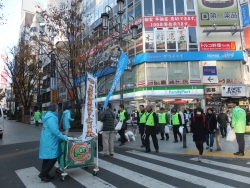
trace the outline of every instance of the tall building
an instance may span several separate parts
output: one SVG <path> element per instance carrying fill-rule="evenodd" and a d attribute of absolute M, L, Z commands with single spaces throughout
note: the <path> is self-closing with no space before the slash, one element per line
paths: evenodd
<path fill-rule="evenodd" d="M 249 44 L 243 36 L 242 14 L 240 1 L 224 1 L 182 0 L 124 0 L 124 12 L 122 16 L 122 21 L 124 25 L 132 21 L 131 15 L 135 20 L 135 24 L 139 26 L 137 39 L 133 41 L 129 32 L 129 27 L 123 27 L 124 38 L 122 47 L 132 62 L 133 65 L 132 72 L 125 72 L 123 76 L 124 80 L 124 98 L 126 107 L 129 108 L 132 100 L 137 104 L 151 104 L 157 110 L 161 106 L 170 108 L 174 107 L 183 108 L 195 108 L 196 106 L 209 107 L 214 107 L 218 109 L 223 106 L 230 106 L 231 99 L 239 99 L 242 106 L 248 109 L 249 85 L 249 65 L 247 47 L 245 44 Z M 118 7 L 115 0 L 86 0 L 88 13 L 91 14 L 90 27 L 90 31 L 86 31 L 83 35 L 93 33 L 99 36 L 106 36 L 100 43 L 103 47 L 119 43 L 114 39 L 117 34 L 116 28 L 114 27 L 117 14 Z M 99 91 L 98 102 L 101 104 L 105 101 L 107 93 L 112 84 L 112 80 L 105 82 L 104 87 Z M 108 30 L 104 31 L 102 28 L 101 13 L 109 11 L 111 19 Z M 117 108 L 120 102 L 120 96 L 119 87 L 109 101 Z M 98 79 L 101 80 L 110 80 L 109 74 Z M 112 9 L 106 8 L 108 4 Z"/>

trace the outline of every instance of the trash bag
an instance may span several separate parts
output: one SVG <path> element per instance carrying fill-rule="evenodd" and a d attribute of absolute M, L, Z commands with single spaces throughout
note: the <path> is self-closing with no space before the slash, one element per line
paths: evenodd
<path fill-rule="evenodd" d="M 182 135 L 183 133 L 183 128 L 185 127 L 181 126 L 179 127 L 179 131 Z"/>
<path fill-rule="evenodd" d="M 226 140 L 228 141 L 232 141 L 232 142 L 236 141 L 236 135 L 234 131 L 235 130 L 231 130 L 228 134 Z"/>
<path fill-rule="evenodd" d="M 231 126 L 229 125 L 227 125 L 227 132 L 228 134 L 231 130 Z"/>
<path fill-rule="evenodd" d="M 165 127 L 165 133 L 169 133 L 170 132 L 169 127 L 167 124 Z"/>

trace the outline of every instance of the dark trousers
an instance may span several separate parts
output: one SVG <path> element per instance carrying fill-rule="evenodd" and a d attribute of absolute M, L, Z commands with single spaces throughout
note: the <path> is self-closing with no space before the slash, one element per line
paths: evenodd
<path fill-rule="evenodd" d="M 204 150 L 203 143 L 203 141 L 196 141 L 195 143 L 197 148 L 199 152 L 199 155 L 202 155 Z"/>
<path fill-rule="evenodd" d="M 39 127 L 39 122 L 37 121 L 35 121 L 37 127 L 38 125 Z"/>
<path fill-rule="evenodd" d="M 49 173 L 54 166 L 57 160 L 57 158 L 53 159 L 43 159 L 42 166 L 42 170 L 40 174 L 41 177 L 46 177 L 50 174 Z"/>
<path fill-rule="evenodd" d="M 183 126 L 186 131 L 186 133 L 189 133 L 187 126 L 187 123 L 184 123 Z"/>
<path fill-rule="evenodd" d="M 178 141 L 177 135 L 179 135 L 180 139 L 180 142 L 182 140 L 182 136 L 180 132 L 179 131 L 179 127 L 181 126 L 177 125 L 173 125 L 173 129 L 174 137 L 175 141 Z"/>
<path fill-rule="evenodd" d="M 167 133 L 165 133 L 166 139 L 169 139 L 169 134 Z M 164 133 L 161 133 L 161 136 L 163 140 L 164 138 Z"/>
<path fill-rule="evenodd" d="M 101 147 L 102 149 L 103 145 L 102 138 L 102 134 L 99 134 L 98 132 L 98 147 Z"/>
<path fill-rule="evenodd" d="M 145 137 L 143 137 L 143 136 L 145 132 L 145 124 L 141 124 L 140 122 L 139 126 L 139 130 L 141 138 L 142 146 L 145 146 Z"/>
<path fill-rule="evenodd" d="M 208 147 L 212 148 L 214 143 L 215 133 L 210 132 L 210 134 L 209 132 L 206 136 L 206 143 Z"/>
<path fill-rule="evenodd" d="M 144 133 L 139 135 L 141 136 L 142 147 L 143 146 L 145 146 L 145 137 L 143 137 Z"/>
<path fill-rule="evenodd" d="M 244 134 L 245 133 L 236 133 L 236 137 L 239 148 L 239 153 L 245 154 L 244 153 L 245 145 Z"/>
<path fill-rule="evenodd" d="M 119 134 L 121 139 L 121 143 L 124 144 L 126 142 L 125 133 L 125 129 L 122 129 L 118 131 Z"/>
<path fill-rule="evenodd" d="M 227 127 L 220 127 L 220 131 L 222 136 L 226 136 L 227 132 Z"/>
<path fill-rule="evenodd" d="M 146 134 L 145 143 L 146 145 L 145 146 L 147 151 L 150 151 L 150 143 L 149 139 L 150 135 L 152 138 L 152 139 L 154 146 L 155 150 L 158 150 L 159 149 L 157 136 L 155 134 L 151 135 L 151 134 Z"/>

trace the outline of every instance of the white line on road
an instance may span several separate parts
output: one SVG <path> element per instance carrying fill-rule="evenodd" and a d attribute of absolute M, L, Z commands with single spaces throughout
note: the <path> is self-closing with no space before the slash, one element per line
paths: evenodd
<path fill-rule="evenodd" d="M 245 163 L 248 164 L 250 164 L 250 162 Z"/>
<path fill-rule="evenodd" d="M 173 186 L 157 180 L 150 177 L 144 175 L 119 166 L 105 161 L 100 159 L 99 160 L 99 166 L 105 169 L 106 170 L 118 175 L 131 181 L 133 181 L 137 183 L 146 187 L 150 187 L 150 188 L 154 187 L 161 188 L 177 188 Z M 124 157 L 127 161 L 127 156 L 123 156 L 123 159 Z M 115 154 L 116 156 L 119 154 Z M 132 160 L 134 160 L 133 158 Z M 144 165 L 143 167 L 145 167 Z"/>
<path fill-rule="evenodd" d="M 101 179 L 97 177 L 96 177 L 89 173 L 79 168 L 75 169 L 68 169 L 64 172 L 68 173 L 69 176 L 80 183 L 86 187 L 97 188 L 116 188 L 116 187 Z"/>
<path fill-rule="evenodd" d="M 205 163 L 217 166 L 226 168 L 230 169 L 237 170 L 249 173 L 250 171 L 249 167 L 243 167 L 235 165 L 224 163 L 210 160 L 204 159 L 202 159 L 202 163 Z M 192 158 L 189 160 L 196 161 L 197 161 L 197 158 Z"/>
<path fill-rule="evenodd" d="M 205 186 L 209 188 L 219 187 L 222 188 L 233 188 L 230 186 L 226 185 L 209 180 L 193 175 L 189 174 L 179 171 L 173 169 L 167 168 L 157 165 L 148 162 L 144 162 L 143 159 L 139 160 L 134 158 L 118 154 L 115 154 L 115 158 L 116 158 L 123 161 L 131 163 L 135 165 L 149 169 L 169 176 L 189 182 L 194 184 L 199 185 L 204 187 Z M 140 153 L 130 152 L 128 152 L 138 155 L 140 155 Z M 146 154 L 142 153 L 141 152 L 142 155 L 141 156 L 147 157 Z M 151 158 L 154 159 L 154 157 Z"/>
<path fill-rule="evenodd" d="M 131 153 L 140 156 L 156 160 L 171 164 L 185 168 L 202 172 L 209 174 L 214 175 L 236 181 L 248 184 L 250 184 L 250 179 L 247 177 L 242 176 L 232 173 L 230 173 L 214 169 L 201 166 L 193 164 L 180 161 L 154 155 L 150 154 L 147 154 L 135 151 L 128 151 L 126 152 Z"/>
<path fill-rule="evenodd" d="M 38 175 L 40 172 L 34 167 L 24 168 L 26 169 L 17 170 L 15 171 L 19 177 L 26 187 L 27 188 L 55 188 L 56 186 L 50 182 L 46 183 L 41 181 L 41 180 L 38 176 Z"/>

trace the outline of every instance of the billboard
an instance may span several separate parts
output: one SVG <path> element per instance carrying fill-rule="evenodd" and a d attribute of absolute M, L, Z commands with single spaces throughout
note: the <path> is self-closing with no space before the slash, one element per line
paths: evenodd
<path fill-rule="evenodd" d="M 249 5 L 247 4 L 245 4 L 241 6 L 241 11 L 242 19 L 242 23 L 243 27 L 248 26 L 246 25 L 250 25 L 250 21 L 249 10 Z"/>
<path fill-rule="evenodd" d="M 244 37 L 245 45 L 246 49 L 250 49 L 250 27 L 246 27 L 245 29 L 244 27 Z"/>
<path fill-rule="evenodd" d="M 232 25 L 236 23 L 239 24 L 239 17 L 238 13 L 237 0 L 219 0 L 221 1 L 215 0 L 197 0 L 198 4 L 198 6 L 199 22 L 200 26 L 210 26 L 214 24 L 221 25 Z"/>
<path fill-rule="evenodd" d="M 235 42 L 200 42 L 200 51 L 214 51 L 221 50 L 219 51 L 223 50 L 221 51 L 226 50 L 236 50 L 236 46 Z"/>

